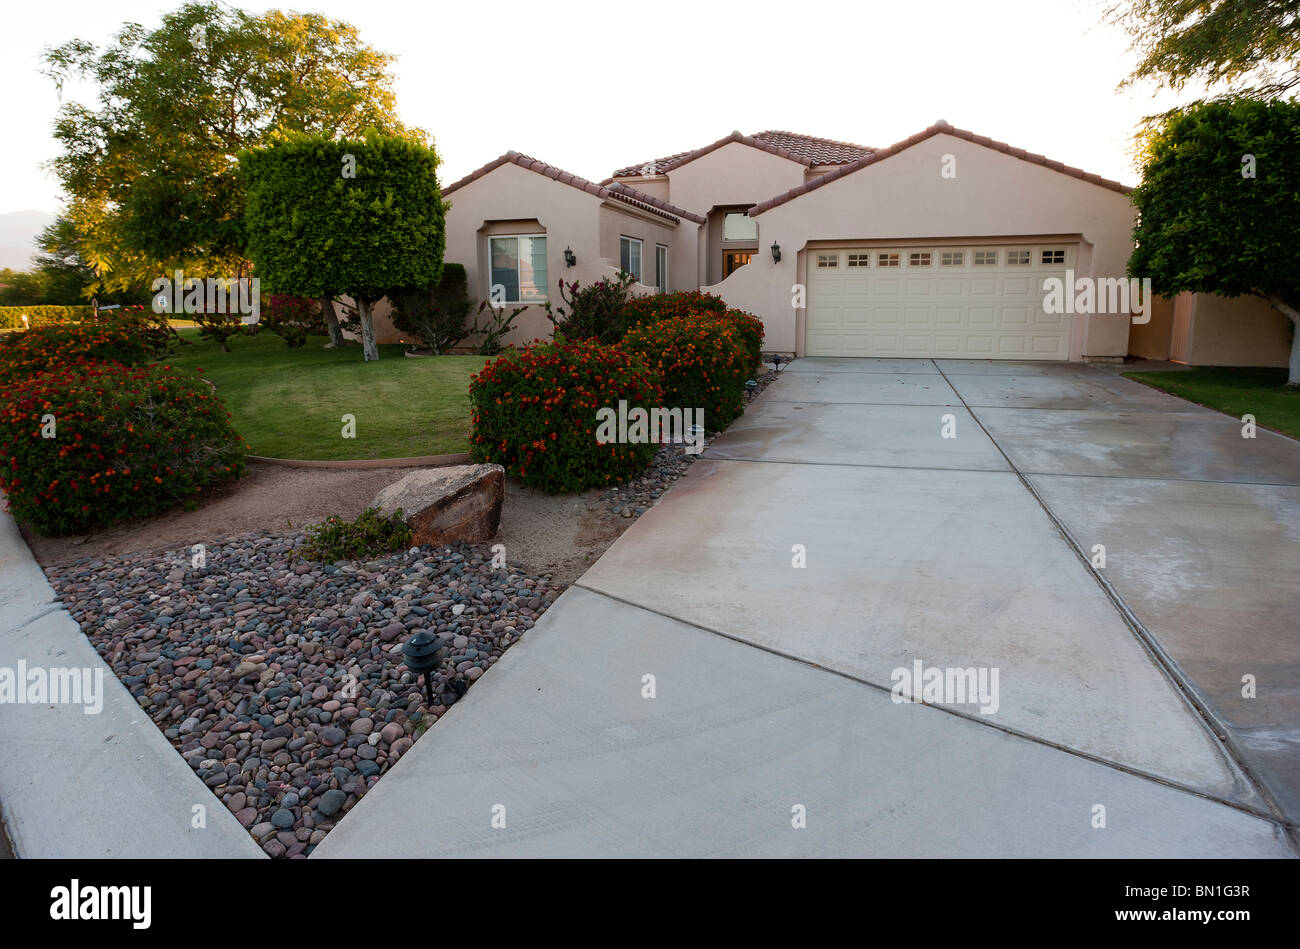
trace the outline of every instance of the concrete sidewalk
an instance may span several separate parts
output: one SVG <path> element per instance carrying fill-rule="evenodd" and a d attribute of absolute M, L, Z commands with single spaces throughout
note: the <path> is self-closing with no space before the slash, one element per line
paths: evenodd
<path fill-rule="evenodd" d="M 228 809 L 204 786 L 95 651 L 74 620 L 59 603 L 8 513 L 0 511 L 0 670 L 69 668 L 102 672 L 102 712 L 86 715 L 83 704 L 0 704 L 0 800 L 7 829 L 18 857 L 73 858 L 266 857 Z M 207 826 L 195 828 L 195 807 L 201 807 Z"/>
<path fill-rule="evenodd" d="M 1179 668 L 1151 644 L 1017 469 L 1025 451 L 1094 463 L 1099 451 L 1130 462 L 1146 449 L 1064 439 L 1054 447 L 1016 433 L 1074 413 L 1140 414 L 1218 452 L 1226 444 L 1179 401 L 1085 366 L 880 360 L 798 360 L 655 508 L 640 518 L 519 644 L 357 805 L 312 855 L 322 857 L 395 855 L 716 856 L 1292 856 L 1275 801 L 1223 746 L 1205 712 L 1187 699 Z M 956 697 L 931 707 L 891 700 L 893 673 L 918 661 L 933 667 L 996 669 L 1001 683 L 998 707 L 982 711 Z M 1252 471 L 1261 480 L 1289 462 L 1285 446 L 1263 445 Z M 1196 453 L 1189 447 L 1154 458 L 1161 471 Z M 1225 471 L 1240 463 L 1225 457 L 1198 464 Z M 957 439 L 943 439 L 944 415 L 956 422 Z M 803 807 L 808 825 L 791 826 Z"/>

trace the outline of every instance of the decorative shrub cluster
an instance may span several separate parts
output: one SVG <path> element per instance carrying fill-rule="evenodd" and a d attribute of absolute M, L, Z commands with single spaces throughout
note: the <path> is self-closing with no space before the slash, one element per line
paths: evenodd
<path fill-rule="evenodd" d="M 72 324 L 38 326 L 26 331 L 0 335 L 0 387 L 57 368 L 92 362 L 113 362 L 128 365 L 140 365 L 166 355 L 176 335 L 163 320 L 155 319 L 140 307 L 125 311 L 113 311 L 96 320 Z"/>
<path fill-rule="evenodd" d="M 247 446 L 232 427 L 229 415 L 202 379 L 166 366 L 138 368 L 112 364 L 95 365 L 81 360 L 9 385 L 0 399 L 0 456 L 10 459 L 0 470 L 0 487 L 7 491 L 10 510 L 45 534 L 66 534 L 151 514 L 192 499 L 206 487 L 242 475 Z"/>
<path fill-rule="evenodd" d="M 606 278 L 582 288 L 577 281 L 567 284 L 561 279 L 558 284 L 560 293 L 565 306 L 553 306 L 548 299 L 545 305 L 546 313 L 558 332 L 567 340 L 590 340 L 605 344 L 613 344 L 621 340 L 629 324 L 629 304 L 632 298 L 630 288 L 635 281 L 631 275 L 624 273 L 612 280 Z"/>
<path fill-rule="evenodd" d="M 24 328 L 22 316 L 28 316 L 28 326 L 40 326 L 58 324 L 91 319 L 95 310 L 89 305 L 79 306 L 35 305 L 37 306 L 8 306 L 0 307 L 0 329 Z"/>
<path fill-rule="evenodd" d="M 559 343 L 536 343 L 519 350 L 510 350 L 470 379 L 472 414 L 471 455 L 475 461 L 499 464 L 528 484 L 549 492 L 574 491 L 626 481 L 642 471 L 658 451 L 658 444 L 597 443 L 597 412 L 602 406 L 617 409 L 620 399 L 632 407 L 650 408 L 662 405 L 663 395 L 652 373 L 623 350 L 587 341 Z"/>
<path fill-rule="evenodd" d="M 746 361 L 745 369 L 747 378 L 756 378 L 762 368 L 762 346 L 765 334 L 764 325 L 761 319 L 745 311 L 727 308 L 720 318 L 733 325 L 745 349 Z"/>
<path fill-rule="evenodd" d="M 712 314 L 692 314 L 638 325 L 629 330 L 621 345 L 628 353 L 641 357 L 657 375 L 663 390 L 665 408 L 704 409 L 706 430 L 722 430 L 743 411 L 744 384 L 749 376 L 749 357 L 739 324 Z"/>
<path fill-rule="evenodd" d="M 694 314 L 710 312 L 720 315 L 727 312 L 727 305 L 721 298 L 711 294 L 696 290 L 636 297 L 628 301 L 626 308 L 628 326 Z"/>
<path fill-rule="evenodd" d="M 546 307 L 557 331 L 557 343 L 533 345 L 491 363 L 471 381 L 472 425 L 471 453 L 476 461 L 498 463 L 527 482 L 554 493 L 625 481 L 639 473 L 655 455 L 658 445 L 598 444 L 596 410 L 626 401 L 628 408 L 704 409 L 706 428 L 720 431 L 743 411 L 745 382 L 760 370 L 764 323 L 752 314 L 728 308 L 721 298 L 697 291 L 628 298 L 629 280 L 598 282 L 587 287 L 559 282 L 566 307 Z"/>
<path fill-rule="evenodd" d="M 371 559 L 411 547 L 413 533 L 400 508 L 385 516 L 378 507 L 366 508 L 353 522 L 333 515 L 322 523 L 308 527 L 304 544 L 295 551 L 296 556 L 315 561 L 330 563 L 337 561 Z"/>
<path fill-rule="evenodd" d="M 260 323 L 273 333 L 281 337 L 290 349 L 302 347 L 310 334 L 323 335 L 326 331 L 324 319 L 319 310 L 316 301 L 306 298 L 288 295 L 272 294 L 260 317 Z"/>
<path fill-rule="evenodd" d="M 439 355 L 462 341 L 472 333 L 466 322 L 472 303 L 469 295 L 467 274 L 463 264 L 445 262 L 438 282 L 431 287 L 404 288 L 388 292 L 388 298 L 393 307 L 391 317 L 395 327 L 419 340 L 425 349 Z"/>

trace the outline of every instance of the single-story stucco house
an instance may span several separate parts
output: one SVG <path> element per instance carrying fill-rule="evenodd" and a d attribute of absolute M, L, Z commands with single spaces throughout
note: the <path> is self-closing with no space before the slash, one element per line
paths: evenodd
<path fill-rule="evenodd" d="M 928 357 L 1114 361 L 1130 355 L 1200 364 L 1285 366 L 1288 361 L 1290 322 L 1262 301 L 1184 294 L 1173 300 L 1156 297 L 1142 313 L 1106 311 L 1100 294 L 1089 313 L 1048 305 L 1044 281 L 1125 279 L 1135 217 L 1127 186 L 940 122 L 901 142 L 881 149 L 779 131 L 730 135 L 702 148 L 621 168 L 598 184 L 512 151 L 443 189 L 448 200 L 446 258 L 466 266 L 472 296 L 528 307 L 506 340 L 518 343 L 551 336 L 542 302 L 559 304 L 558 281 L 589 283 L 624 271 L 634 275 L 643 294 L 702 288 L 764 319 L 767 351 L 799 355 Z M 377 328 L 392 341 L 391 324 L 379 319 Z"/>

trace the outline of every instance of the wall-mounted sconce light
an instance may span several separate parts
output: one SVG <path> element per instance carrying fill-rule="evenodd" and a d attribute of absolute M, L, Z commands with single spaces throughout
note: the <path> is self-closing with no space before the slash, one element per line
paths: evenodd
<path fill-rule="evenodd" d="M 572 268 L 576 263 L 576 257 L 569 246 L 564 249 L 564 258 L 566 266 Z"/>
<path fill-rule="evenodd" d="M 771 252 L 774 263 L 779 263 L 781 258 L 781 250 L 779 245 L 775 240 L 771 246 Z"/>

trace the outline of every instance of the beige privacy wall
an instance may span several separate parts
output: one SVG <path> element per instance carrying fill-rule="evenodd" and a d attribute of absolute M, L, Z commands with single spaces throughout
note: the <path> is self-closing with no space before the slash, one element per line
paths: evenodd
<path fill-rule="evenodd" d="M 1291 322 L 1262 299 L 1249 296 L 1227 298 L 1204 294 L 1183 293 L 1172 299 L 1157 297 L 1152 320 L 1148 324 L 1131 327 L 1129 354 L 1153 360 L 1172 360 L 1190 365 L 1284 367 L 1289 363 Z"/>
<path fill-rule="evenodd" d="M 942 132 L 861 169 L 758 214 L 760 254 L 726 280 L 709 289 L 723 296 L 730 305 L 761 315 L 767 327 L 766 349 L 803 353 L 801 314 L 791 309 L 792 285 L 804 283 L 803 253 L 810 241 L 924 240 L 977 238 L 992 243 L 1027 237 L 1073 235 L 1079 245 L 1077 276 L 1125 277 L 1135 215 L 1127 195 Z M 1130 322 L 1125 316 L 1075 316 L 1070 358 L 1126 355 Z M 775 264 L 766 249 L 775 241 L 782 247 L 782 261 Z M 955 178 L 940 175 L 949 154 Z"/>
<path fill-rule="evenodd" d="M 1227 298 L 1205 294 L 1195 294 L 1190 309 L 1190 350 L 1187 362 L 1192 365 L 1227 366 L 1260 366 L 1283 367 L 1288 366 L 1292 323 L 1263 299 L 1250 296 Z"/>

